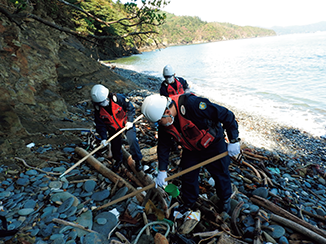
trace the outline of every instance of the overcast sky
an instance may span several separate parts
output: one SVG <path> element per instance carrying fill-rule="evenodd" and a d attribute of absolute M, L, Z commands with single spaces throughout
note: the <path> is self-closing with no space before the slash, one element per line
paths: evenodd
<path fill-rule="evenodd" d="M 198 16 L 201 20 L 211 22 L 228 22 L 234 24 L 243 26 L 247 25 L 263 27 L 282 26 L 303 25 L 315 23 L 322 21 L 326 21 L 326 0 L 245 0 L 171 0 L 170 4 L 162 10 L 178 15 Z"/>

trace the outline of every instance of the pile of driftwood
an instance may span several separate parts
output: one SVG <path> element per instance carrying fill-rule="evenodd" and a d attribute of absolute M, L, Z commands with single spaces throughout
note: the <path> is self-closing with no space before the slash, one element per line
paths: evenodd
<path fill-rule="evenodd" d="M 108 159 L 103 164 L 91 155 L 101 150 L 100 146 L 90 153 L 79 147 L 74 150 L 82 158 L 74 167 L 85 161 L 101 174 L 109 179 L 115 184 L 113 190 L 115 191 L 122 187 L 128 187 L 128 194 L 120 198 L 98 207 L 92 211 L 108 209 L 113 205 L 135 196 L 140 204 L 144 208 L 144 212 L 132 220 L 130 216 L 123 215 L 120 220 L 121 225 L 125 222 L 143 222 L 142 226 L 146 227 L 143 236 L 153 236 L 153 243 L 248 243 L 243 241 L 243 233 L 239 221 L 244 213 L 240 210 L 244 202 L 239 202 L 234 208 L 232 215 L 227 218 L 217 212 L 216 204 L 201 194 L 195 206 L 200 214 L 200 219 L 191 219 L 191 221 L 180 221 L 172 215 L 174 207 L 178 205 L 178 201 L 171 202 L 171 197 L 161 188 L 156 188 L 153 175 L 142 171 L 138 173 L 135 169 L 135 165 L 128 151 L 128 146 L 123 148 L 125 163 L 118 175 L 109 169 L 112 164 Z M 326 235 L 325 231 L 297 217 L 282 207 L 288 205 L 282 198 L 269 191 L 269 196 L 277 200 L 278 205 L 264 198 L 254 195 L 248 196 L 253 204 L 257 205 L 261 208 L 256 212 L 254 217 L 256 222 L 253 240 L 254 244 L 274 242 L 261 233 L 268 227 L 261 224 L 262 220 L 277 223 L 298 233 L 307 241 L 297 240 L 288 241 L 293 244 L 306 243 L 326 243 Z M 256 153 L 244 147 L 240 158 L 232 158 L 233 162 L 230 166 L 231 173 L 235 167 L 243 169 L 242 180 L 253 182 L 267 188 L 276 187 L 270 178 L 270 172 L 265 168 L 264 163 L 271 159 Z M 156 148 L 157 133 L 146 121 L 143 117 L 139 116 L 136 120 L 142 122 L 136 126 L 143 155 L 143 164 L 149 166 L 157 161 Z M 169 174 L 168 180 L 176 185 L 181 185 L 178 177 L 195 168 L 191 168 L 186 171 L 179 171 L 177 166 L 180 160 L 180 151 L 177 150 L 171 154 L 170 159 L 173 164 Z M 161 229 L 168 230 L 165 236 L 147 227 L 157 220 L 165 220 L 169 226 L 161 225 Z M 119 232 L 115 233 L 120 242 L 112 239 L 111 243 L 130 243 L 129 237 L 122 236 Z M 325 218 L 303 210 L 300 212 L 325 223 Z M 214 189 L 204 180 L 207 184 L 200 185 L 200 191 L 204 194 Z M 198 165 L 200 167 L 226 155 L 217 155 L 217 156 Z M 238 194 L 243 194 L 234 187 L 233 198 Z M 141 243 L 137 238 L 136 242 Z"/>

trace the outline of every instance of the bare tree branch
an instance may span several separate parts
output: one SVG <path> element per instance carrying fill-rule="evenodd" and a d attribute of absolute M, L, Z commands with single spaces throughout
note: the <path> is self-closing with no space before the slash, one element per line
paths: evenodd
<path fill-rule="evenodd" d="M 83 9 L 76 6 L 66 1 L 62 0 L 58 0 L 58 1 L 67 5 L 74 8 L 79 11 L 94 19 L 99 22 L 104 24 L 109 27 L 111 23 L 106 22 L 89 13 L 83 10 Z"/>
<path fill-rule="evenodd" d="M 73 8 L 78 11 L 90 18 L 94 19 L 95 21 L 105 25 L 110 28 L 112 24 L 119 24 L 123 26 L 132 28 L 126 32 L 128 33 L 117 35 L 113 35 L 109 34 L 101 36 L 96 35 L 88 33 L 80 32 L 70 29 L 66 27 L 57 25 L 55 22 L 51 22 L 31 13 L 33 11 L 19 11 L 12 13 L 5 8 L 0 7 L 0 13 L 4 14 L 10 21 L 14 23 L 21 28 L 23 28 L 22 24 L 25 18 L 32 18 L 46 25 L 56 29 L 78 37 L 83 39 L 89 42 L 97 45 L 101 45 L 100 41 L 110 40 L 112 41 L 123 40 L 127 37 L 131 36 L 139 38 L 140 42 L 146 43 L 148 39 L 153 39 L 158 48 L 158 44 L 151 34 L 160 34 L 155 30 L 151 30 L 153 28 L 147 28 L 149 30 L 145 31 L 143 27 L 146 26 L 157 26 L 161 25 L 164 21 L 164 17 L 156 14 L 158 10 L 151 7 L 146 6 L 145 2 L 140 8 L 135 5 L 126 5 L 129 13 L 127 17 L 118 20 L 107 22 L 75 5 L 70 3 L 65 0 L 57 0 L 62 4 L 66 5 Z"/>
<path fill-rule="evenodd" d="M 151 23 L 147 21 L 145 20 L 147 19 L 142 20 L 142 18 L 139 22 L 132 24 L 127 24 L 122 22 L 124 21 L 128 21 L 133 20 L 139 18 L 138 14 L 141 13 L 142 8 L 140 8 L 140 10 L 135 13 L 132 13 L 135 15 L 128 18 L 123 18 L 118 20 L 107 22 L 93 15 L 79 7 L 64 0 L 58 0 L 58 1 L 71 7 L 83 13 L 97 21 L 101 23 L 107 25 L 105 26 L 110 27 L 111 24 L 113 24 L 117 23 L 127 27 L 131 27 L 136 26 L 143 24 L 146 24 L 155 26 L 159 26 L 159 24 Z"/>
<path fill-rule="evenodd" d="M 12 14 L 5 9 L 1 7 L 0 8 L 0 13 L 3 13 L 10 21 L 15 23 L 15 24 L 21 28 L 22 28 L 21 25 L 21 23 L 19 23 L 14 19 Z"/>
<path fill-rule="evenodd" d="M 128 33 L 124 35 L 120 36 L 123 38 L 127 37 L 128 36 L 138 35 L 145 34 L 143 35 L 150 34 L 159 34 L 158 32 L 154 31 L 147 31 L 145 32 L 136 32 Z"/>

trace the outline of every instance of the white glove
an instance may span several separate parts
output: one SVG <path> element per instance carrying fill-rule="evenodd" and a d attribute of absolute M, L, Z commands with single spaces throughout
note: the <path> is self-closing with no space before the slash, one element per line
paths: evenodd
<path fill-rule="evenodd" d="M 104 148 L 106 146 L 110 143 L 106 141 L 108 140 L 102 140 L 101 142 L 101 146 L 102 144 Z"/>
<path fill-rule="evenodd" d="M 155 181 L 155 185 L 156 189 L 158 185 L 159 186 L 163 187 L 163 185 L 167 185 L 167 181 L 166 183 L 165 178 L 167 178 L 167 172 L 165 171 L 159 171 L 159 172 Z"/>
<path fill-rule="evenodd" d="M 125 126 L 126 128 L 126 130 L 128 130 L 132 128 L 133 127 L 133 123 L 131 122 L 127 122 Z"/>
<path fill-rule="evenodd" d="M 234 143 L 229 143 L 228 146 L 228 153 L 230 157 L 232 157 L 238 155 L 240 152 L 240 143 L 238 142 Z"/>

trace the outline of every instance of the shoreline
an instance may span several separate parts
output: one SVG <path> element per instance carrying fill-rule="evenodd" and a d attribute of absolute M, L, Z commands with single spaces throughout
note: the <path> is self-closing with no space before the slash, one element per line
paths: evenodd
<path fill-rule="evenodd" d="M 326 138 L 314 136 L 302 130 L 282 124 L 276 122 L 258 115 L 249 114 L 240 110 L 235 107 L 231 107 L 220 102 L 218 102 L 219 105 L 224 106 L 234 113 L 238 122 L 239 128 L 239 136 L 241 139 L 242 145 L 257 151 L 263 151 L 264 154 L 268 154 L 277 155 L 288 158 L 300 158 L 302 162 L 309 162 L 313 161 L 317 162 L 326 161 Z M 159 90 L 162 80 L 157 77 L 148 75 L 132 70 L 127 69 L 122 65 L 114 63 L 104 64 L 114 72 L 132 81 L 141 88 L 151 93 L 159 93 Z M 212 102 L 216 102 L 214 100 L 210 99 Z"/>

